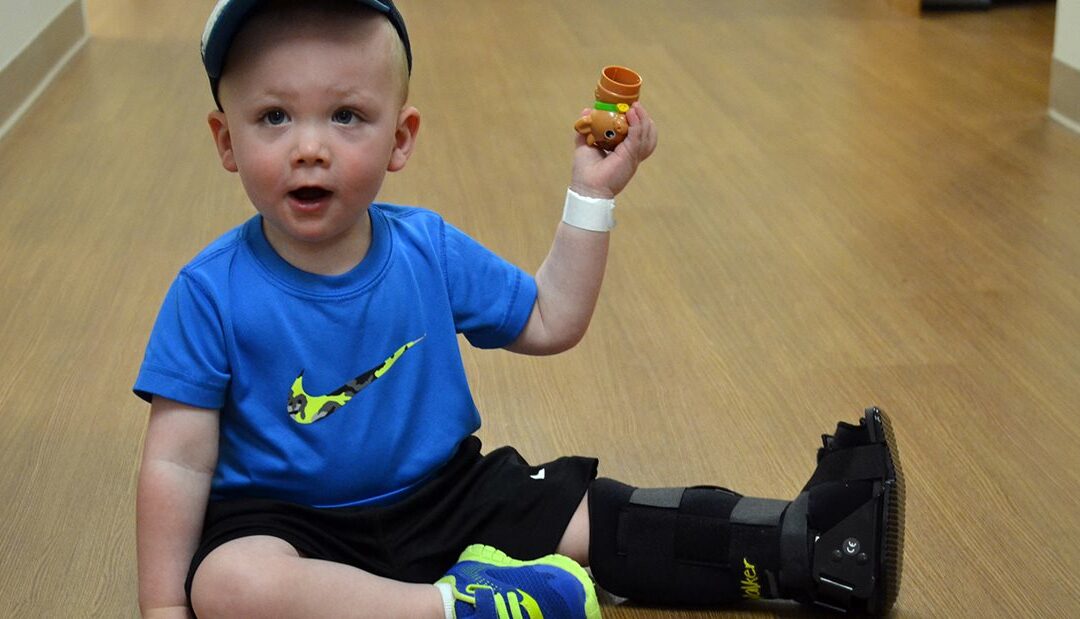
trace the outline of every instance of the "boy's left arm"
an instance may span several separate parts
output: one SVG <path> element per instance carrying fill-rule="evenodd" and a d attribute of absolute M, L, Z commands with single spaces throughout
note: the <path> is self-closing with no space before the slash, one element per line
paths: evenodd
<path fill-rule="evenodd" d="M 538 355 L 555 354 L 571 348 L 582 339 L 590 322 L 600 290 L 606 263 L 610 232 L 586 230 L 564 222 L 559 223 L 551 249 L 536 274 L 537 298 L 528 321 L 518 338 L 505 349 L 518 353 Z M 572 179 L 570 190 L 585 198 L 613 199 L 630 181 L 641 162 L 651 155 L 657 144 L 657 129 L 641 104 L 635 103 L 626 115 L 630 126 L 628 136 L 613 152 L 607 153 L 586 145 L 585 136 L 577 134 Z"/>

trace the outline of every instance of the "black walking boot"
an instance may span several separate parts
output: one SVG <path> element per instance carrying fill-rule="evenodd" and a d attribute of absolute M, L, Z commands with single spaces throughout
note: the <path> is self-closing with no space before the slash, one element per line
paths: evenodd
<path fill-rule="evenodd" d="M 699 606 L 731 604 L 740 600 L 791 599 L 843 612 L 885 614 L 893 605 L 899 591 L 903 543 L 904 487 L 895 441 L 887 416 L 877 408 L 870 408 L 857 426 L 841 422 L 833 435 L 824 435 L 815 472 L 794 501 L 748 497 L 724 488 L 706 486 L 663 488 L 639 488 L 608 479 L 596 479 L 589 491 L 591 567 L 599 585 L 611 593 L 644 603 Z"/>
<path fill-rule="evenodd" d="M 844 612 L 886 614 L 895 603 L 900 585 L 903 549 L 905 488 L 895 437 L 888 417 L 877 407 L 867 409 L 857 426 L 840 422 L 834 435 L 823 435 L 823 446 L 818 450 L 816 470 L 800 494 L 785 511 L 782 527 L 781 589 L 792 599 Z"/>

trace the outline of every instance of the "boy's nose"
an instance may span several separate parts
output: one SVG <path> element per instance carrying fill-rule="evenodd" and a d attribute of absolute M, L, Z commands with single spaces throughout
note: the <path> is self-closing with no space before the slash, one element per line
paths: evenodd
<path fill-rule="evenodd" d="M 316 136 L 310 135 L 302 135 L 297 141 L 292 157 L 292 162 L 294 166 L 324 166 L 328 164 L 330 160 L 329 150 L 323 141 Z"/>

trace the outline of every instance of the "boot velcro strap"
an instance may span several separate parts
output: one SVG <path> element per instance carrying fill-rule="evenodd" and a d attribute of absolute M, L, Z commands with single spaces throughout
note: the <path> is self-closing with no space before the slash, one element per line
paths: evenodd
<path fill-rule="evenodd" d="M 730 523 L 735 524 L 742 524 L 754 526 L 779 526 L 784 511 L 790 502 L 781 500 L 749 497 L 742 497 L 736 505 L 730 516 Z"/>
<path fill-rule="evenodd" d="M 676 488 L 638 488 L 634 489 L 629 499 L 629 504 L 671 509 L 677 509 L 680 507 L 685 488 L 680 487 Z"/>
<path fill-rule="evenodd" d="M 739 585 L 744 599 L 779 598 L 780 552 L 780 526 L 789 501 L 748 497 L 741 497 L 729 516 L 730 530 L 729 566 L 735 573 L 744 575 Z"/>
<path fill-rule="evenodd" d="M 852 481 L 872 479 L 885 479 L 888 475 L 888 448 L 883 442 L 833 451 L 825 454 L 819 462 L 816 470 L 804 489 L 808 489 L 822 483 L 838 481 Z"/>

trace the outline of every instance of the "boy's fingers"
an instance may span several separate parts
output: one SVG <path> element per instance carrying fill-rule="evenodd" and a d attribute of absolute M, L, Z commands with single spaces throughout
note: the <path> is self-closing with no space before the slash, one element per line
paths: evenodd
<path fill-rule="evenodd" d="M 641 129 L 640 137 L 642 158 L 647 157 L 655 148 L 657 141 L 657 132 L 655 124 L 650 117 L 644 107 L 636 108 L 639 115 L 639 126 Z"/>
<path fill-rule="evenodd" d="M 643 110 L 637 110 L 639 115 L 635 122 L 631 124 L 627 141 L 631 142 L 631 144 L 635 152 L 636 159 L 643 160 L 650 155 L 655 148 L 656 144 L 656 130 L 655 125 L 647 115 L 643 114 Z"/>
<path fill-rule="evenodd" d="M 631 126 L 630 130 L 638 143 L 642 160 L 650 154 L 655 147 L 657 139 L 657 133 L 655 125 L 645 108 L 636 102 L 628 114 Z"/>
<path fill-rule="evenodd" d="M 651 155 L 655 149 L 657 144 L 657 133 L 653 124 L 649 123 L 645 131 L 645 134 L 642 139 L 641 154 L 641 159 L 644 159 Z"/>
<path fill-rule="evenodd" d="M 581 133 L 575 132 L 574 136 L 574 140 L 575 148 L 585 146 L 587 145 L 587 140 L 586 135 Z"/>

